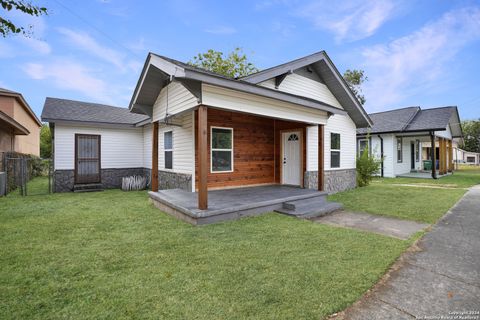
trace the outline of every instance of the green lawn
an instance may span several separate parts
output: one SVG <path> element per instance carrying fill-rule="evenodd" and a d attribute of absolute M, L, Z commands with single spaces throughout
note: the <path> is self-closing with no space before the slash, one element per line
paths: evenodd
<path fill-rule="evenodd" d="M 375 179 L 372 184 L 415 184 L 430 185 L 461 188 L 466 188 L 470 187 L 474 185 L 480 184 L 480 167 L 472 166 L 461 166 L 460 170 L 454 171 L 453 175 L 446 176 L 439 179 L 421 179 L 415 178 Z"/>
<path fill-rule="evenodd" d="M 112 319 L 135 318 L 194 319 L 288 319 L 323 318 L 332 313 L 342 310 L 355 301 L 377 281 L 411 242 L 381 236 L 375 234 L 322 225 L 272 213 L 261 216 L 208 226 L 194 227 L 163 214 L 149 203 L 145 192 L 123 192 L 116 190 L 106 192 L 0 198 L 0 312 L 2 319 L 108 318 Z"/>
<path fill-rule="evenodd" d="M 27 195 L 37 195 L 48 194 L 49 187 L 48 184 L 48 178 L 43 176 L 39 176 L 41 177 L 36 177 L 31 180 L 27 182 Z M 12 197 L 21 196 L 21 190 L 18 186 L 17 189 L 11 192 L 8 196 L 8 197 Z"/>
<path fill-rule="evenodd" d="M 451 176 L 444 177 L 438 180 L 430 179 L 400 178 L 379 178 L 374 180 L 370 186 L 336 194 L 329 196 L 329 200 L 340 202 L 349 210 L 388 216 L 428 223 L 434 223 L 448 211 L 461 197 L 466 192 L 465 188 L 476 184 L 480 184 L 480 169 L 470 167 L 457 171 Z M 400 186 L 397 184 L 418 184 L 424 187 L 412 187 Z M 427 188 L 423 188 L 429 186 L 444 186 L 449 189 Z"/>

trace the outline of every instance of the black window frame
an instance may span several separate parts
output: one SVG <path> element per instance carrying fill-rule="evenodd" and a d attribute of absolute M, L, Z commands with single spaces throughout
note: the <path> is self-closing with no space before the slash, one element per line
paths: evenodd
<path fill-rule="evenodd" d="M 330 168 L 340 168 L 341 166 L 341 134 L 339 133 L 331 132 L 330 135 Z M 333 149 L 334 136 L 338 136 L 338 149 L 334 148 Z M 337 156 L 338 154 L 338 166 L 335 162 L 336 165 L 334 165 L 334 155 Z"/>
<path fill-rule="evenodd" d="M 164 132 L 164 169 L 173 170 L 173 145 L 174 141 L 173 136 L 173 130 L 169 130 Z M 169 148 L 167 148 L 167 137 L 169 133 L 171 142 Z M 169 167 L 167 159 L 170 158 L 169 165 Z"/>

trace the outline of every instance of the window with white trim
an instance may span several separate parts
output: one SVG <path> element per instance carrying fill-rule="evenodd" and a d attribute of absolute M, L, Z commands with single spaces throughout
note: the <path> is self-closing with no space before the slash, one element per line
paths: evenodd
<path fill-rule="evenodd" d="M 331 133 L 331 140 L 330 147 L 331 151 L 330 153 L 331 157 L 330 162 L 330 167 L 333 168 L 339 168 L 340 166 L 340 151 L 341 147 L 340 134 L 336 133 Z"/>
<path fill-rule="evenodd" d="M 164 168 L 167 169 L 173 169 L 173 131 L 168 131 L 164 132 Z"/>
<path fill-rule="evenodd" d="M 416 162 L 419 162 L 420 160 L 420 142 L 421 141 L 417 140 L 415 142 L 415 156 Z"/>
<path fill-rule="evenodd" d="M 229 172 L 233 172 L 233 128 L 211 127 L 211 173 Z"/>
<path fill-rule="evenodd" d="M 400 137 L 401 138 L 397 138 L 397 161 L 398 163 L 402 163 L 403 161 L 403 147 L 402 138 Z"/>

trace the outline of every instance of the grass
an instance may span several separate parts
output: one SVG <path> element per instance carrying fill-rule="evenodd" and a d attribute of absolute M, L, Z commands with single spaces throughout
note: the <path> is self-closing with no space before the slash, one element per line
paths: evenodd
<path fill-rule="evenodd" d="M 412 243 L 375 234 L 317 224 L 271 213 L 266 215 L 213 225 L 194 227 L 179 221 L 161 212 L 148 203 L 146 192 L 124 192 L 115 190 L 106 192 L 0 198 L 0 313 L 3 319 L 109 318 L 220 319 L 262 319 L 323 318 L 348 306 L 355 301 L 379 279 L 393 262 Z"/>
<path fill-rule="evenodd" d="M 35 195 L 48 194 L 48 177 L 40 176 L 41 177 L 36 177 L 31 180 L 27 182 L 27 195 Z M 17 189 L 11 192 L 8 196 L 11 197 L 16 197 L 21 196 L 21 190 L 18 186 Z"/>
<path fill-rule="evenodd" d="M 375 179 L 372 184 L 416 184 L 427 185 L 442 186 L 452 188 L 467 188 L 475 185 L 480 184 L 480 167 L 476 166 L 461 166 L 460 170 L 454 171 L 453 175 L 446 176 L 439 179 L 429 179 L 411 178 L 379 179 Z"/>
<path fill-rule="evenodd" d="M 427 223 L 434 223 L 448 211 L 461 197 L 466 192 L 465 188 L 470 187 L 476 184 L 480 184 L 480 167 L 457 170 L 453 175 L 436 180 L 409 178 L 379 178 L 374 180 L 370 186 L 336 194 L 329 196 L 330 200 L 342 203 L 346 209 L 359 212 L 364 212 Z M 424 186 L 445 186 L 449 189 L 410 187 L 400 186 L 397 184 L 418 184 Z"/>

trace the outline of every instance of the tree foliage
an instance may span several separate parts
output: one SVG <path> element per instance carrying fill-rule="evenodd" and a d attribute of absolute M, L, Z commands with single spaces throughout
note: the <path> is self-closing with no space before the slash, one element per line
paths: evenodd
<path fill-rule="evenodd" d="M 222 52 L 211 49 L 204 53 L 199 53 L 188 63 L 194 66 L 198 67 L 233 78 L 246 76 L 259 70 L 251 63 L 242 49 L 237 47 L 234 51 L 230 52 L 226 57 L 223 52 Z"/>
<path fill-rule="evenodd" d="M 476 120 L 470 120 L 462 121 L 462 126 L 464 138 L 464 144 L 462 147 L 464 150 L 472 152 L 480 152 L 480 119 Z"/>
<path fill-rule="evenodd" d="M 359 157 L 358 156 L 356 161 L 357 179 L 357 184 L 359 187 L 368 186 L 374 176 L 379 170 L 381 165 L 382 159 L 377 159 L 374 155 L 369 152 L 369 148 L 368 143 L 366 147 L 363 151 Z"/>
<path fill-rule="evenodd" d="M 343 77 L 352 91 L 355 95 L 361 104 L 364 105 L 366 101 L 365 97 L 362 93 L 361 85 L 366 81 L 368 81 L 368 77 L 365 75 L 364 70 L 348 69 L 344 72 L 344 73 Z"/>
<path fill-rule="evenodd" d="M 49 158 L 51 157 L 52 147 L 52 137 L 50 129 L 48 124 L 43 124 L 41 128 L 40 137 L 40 154 L 41 158 Z"/>
<path fill-rule="evenodd" d="M 11 34 L 22 34 L 28 37 L 32 34 L 32 24 L 26 27 L 22 26 L 19 26 L 6 17 L 5 13 L 13 10 L 17 10 L 25 14 L 32 16 L 48 15 L 47 8 L 34 5 L 29 1 L 17 0 L 0 0 L 0 5 L 3 11 L 0 15 L 0 33 L 4 38 Z"/>

